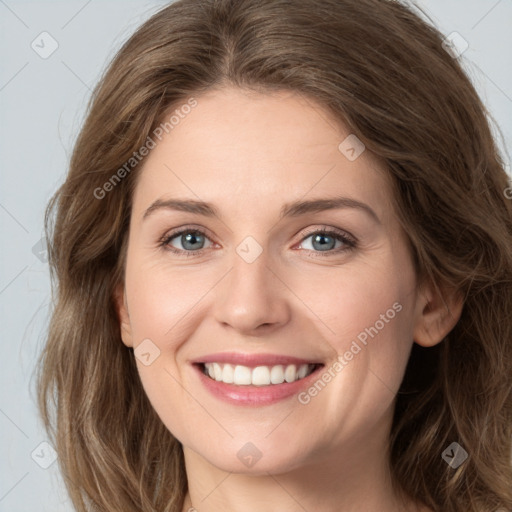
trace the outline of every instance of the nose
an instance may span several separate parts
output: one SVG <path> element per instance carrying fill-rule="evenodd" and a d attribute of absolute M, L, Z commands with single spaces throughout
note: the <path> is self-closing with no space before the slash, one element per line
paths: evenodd
<path fill-rule="evenodd" d="M 226 328 L 230 328 L 242 334 L 249 336 L 266 336 L 275 330 L 281 328 L 290 321 L 290 309 L 289 298 L 290 292 L 276 271 L 272 269 L 266 251 L 263 251 L 256 260 L 250 263 L 235 253 L 232 262 L 231 270 L 217 287 L 214 308 L 216 320 Z"/>

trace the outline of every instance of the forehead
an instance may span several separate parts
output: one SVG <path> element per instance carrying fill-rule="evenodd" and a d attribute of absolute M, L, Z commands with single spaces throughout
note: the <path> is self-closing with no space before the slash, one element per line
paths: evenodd
<path fill-rule="evenodd" d="M 275 202 L 277 208 L 288 200 L 341 194 L 370 203 L 378 214 L 384 215 L 390 191 L 383 165 L 366 149 L 354 160 L 347 158 L 346 148 L 352 146 L 359 152 L 361 148 L 345 125 L 311 99 L 297 93 L 285 92 L 260 93 L 231 88 L 208 92 L 196 98 L 197 104 L 161 137 L 144 161 L 135 191 L 134 209 L 142 209 L 159 197 L 186 196 L 221 205 L 260 209 Z"/>

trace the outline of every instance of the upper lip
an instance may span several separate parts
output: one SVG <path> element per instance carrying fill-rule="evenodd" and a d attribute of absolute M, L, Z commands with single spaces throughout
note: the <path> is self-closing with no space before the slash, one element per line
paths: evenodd
<path fill-rule="evenodd" d="M 196 364 L 205 363 L 226 363 L 234 365 L 240 365 L 249 367 L 283 365 L 289 365 L 293 364 L 297 365 L 308 364 L 323 364 L 322 362 L 314 359 L 304 359 L 286 355 L 265 353 L 253 354 L 229 352 L 223 352 L 203 356 L 191 361 Z"/>

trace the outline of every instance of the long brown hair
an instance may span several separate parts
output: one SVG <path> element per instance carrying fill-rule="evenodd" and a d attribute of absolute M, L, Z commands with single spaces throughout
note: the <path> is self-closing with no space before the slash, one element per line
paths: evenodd
<path fill-rule="evenodd" d="M 48 205 L 46 220 L 54 306 L 46 344 L 38 365 L 39 406 L 76 511 L 181 512 L 187 487 L 182 447 L 157 416 L 143 390 L 131 350 L 122 344 L 113 298 L 115 286 L 122 281 L 132 194 L 140 166 L 134 159 L 165 117 L 203 92 L 226 84 L 262 91 L 283 90 L 296 91 L 330 110 L 375 154 L 382 158 L 391 177 L 397 214 L 409 237 L 419 279 L 452 286 L 465 297 L 461 319 L 441 344 L 427 350 L 414 345 L 402 387 L 397 396 L 390 445 L 392 475 L 396 486 L 415 500 L 441 512 L 495 512 L 500 507 L 512 509 L 511 439 L 512 435 L 512 203 L 504 192 L 509 184 L 503 161 L 490 131 L 489 115 L 459 61 L 442 48 L 443 35 L 411 8 L 391 0 L 178 0 L 159 11 L 140 27 L 118 52 L 94 91 L 88 107 L 88 115 L 74 147 L 67 178 Z M 455 440 L 470 454 L 467 460 L 455 470 L 442 459 L 442 452 Z"/>

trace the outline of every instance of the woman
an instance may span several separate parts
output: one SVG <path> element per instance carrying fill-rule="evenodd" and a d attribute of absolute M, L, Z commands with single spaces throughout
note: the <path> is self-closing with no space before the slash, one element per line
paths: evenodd
<path fill-rule="evenodd" d="M 39 381 L 41 414 L 57 451 L 70 496 L 77 511 L 337 511 L 341 510 L 479 512 L 511 509 L 512 207 L 507 195 L 509 181 L 486 119 L 486 110 L 455 56 L 444 49 L 442 35 L 400 2 L 376 0 L 180 0 L 159 11 L 135 33 L 116 56 L 95 91 L 85 123 L 75 146 L 68 177 L 49 205 L 46 221 L 51 244 L 49 254 L 56 295 L 47 344 L 41 357 Z"/>

